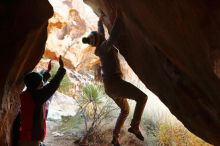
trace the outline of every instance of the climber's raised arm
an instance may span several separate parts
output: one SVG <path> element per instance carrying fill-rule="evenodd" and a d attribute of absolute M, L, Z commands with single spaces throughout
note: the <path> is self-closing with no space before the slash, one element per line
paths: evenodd
<path fill-rule="evenodd" d="M 102 12 L 101 11 L 101 16 L 99 17 L 98 26 L 98 32 L 102 34 L 103 34 L 104 37 L 105 35 L 105 33 L 103 23 L 103 19 L 105 16 L 106 15 Z"/>

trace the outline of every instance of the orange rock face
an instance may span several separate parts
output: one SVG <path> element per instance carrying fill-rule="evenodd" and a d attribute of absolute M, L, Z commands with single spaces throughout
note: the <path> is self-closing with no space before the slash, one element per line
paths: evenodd
<path fill-rule="evenodd" d="M 86 11 L 85 4 L 81 1 L 76 1 L 73 3 L 64 0 L 63 2 L 57 1 L 53 1 L 52 5 L 53 4 L 55 12 L 53 16 L 49 21 L 48 30 L 48 38 L 44 55 L 47 58 L 53 59 L 57 59 L 59 55 L 62 55 L 64 59 L 64 62 L 67 68 L 77 70 L 77 71 L 82 70 L 88 67 L 91 68 L 98 59 L 93 53 L 94 49 L 90 46 L 86 45 L 82 43 L 82 37 L 88 35 L 92 29 L 97 29 L 97 21 L 90 23 L 91 21 L 86 19 L 89 13 L 87 9 Z M 97 17 L 94 13 L 93 15 L 90 14 L 90 19 L 95 19 L 96 21 Z M 63 14 L 62 10 L 65 10 L 65 15 Z M 67 6 L 64 2 L 68 2 Z M 59 9 L 62 5 L 63 9 Z M 74 9 L 73 4 L 76 5 Z M 90 13 L 93 13 L 91 9 Z"/>
<path fill-rule="evenodd" d="M 152 1 L 148 0 L 83 0 L 93 8 L 95 13 L 100 14 L 100 8 L 106 15 L 104 22 L 110 31 L 116 14 L 116 8 L 122 12 L 122 17 L 125 28 L 123 32 L 123 36 L 117 45 L 125 59 L 134 71 L 147 87 L 158 96 L 171 111 L 190 131 L 212 144 L 216 145 L 220 145 L 220 101 L 219 63 L 220 34 L 219 30 L 220 22 L 220 2 L 216 0 L 198 0 L 166 1 L 156 0 Z M 0 33 L 0 44 L 1 48 L 0 59 L 0 139 L 0 145 L 5 146 L 10 145 L 10 130 L 12 121 L 17 108 L 18 94 L 22 89 L 22 77 L 24 73 L 33 69 L 43 54 L 47 37 L 47 21 L 53 14 L 52 8 L 48 1 L 44 0 L 33 1 L 29 0 L 11 1 L 4 0 L 0 2 L 0 14 L 1 18 Z M 62 23 L 54 23 L 54 25 L 60 29 L 66 26 Z M 63 34 L 58 34 L 62 40 Z M 80 65 L 78 63 L 73 66 Z"/>

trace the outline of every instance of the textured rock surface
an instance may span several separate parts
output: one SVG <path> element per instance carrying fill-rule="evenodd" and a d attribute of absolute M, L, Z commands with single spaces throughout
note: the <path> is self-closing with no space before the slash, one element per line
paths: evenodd
<path fill-rule="evenodd" d="M 42 0 L 33 1 L 25 0 L 19 0 L 21 1 L 13 0 L 8 1 L 4 0 L 0 2 L 0 15 L 1 19 L 0 30 L 0 44 L 1 48 L 0 59 L 0 66 L 1 70 L 0 75 L 0 146 L 6 146 L 10 145 L 10 138 L 12 122 L 13 121 L 18 108 L 18 94 L 22 89 L 21 79 L 24 73 L 33 69 L 40 59 L 44 51 L 47 34 L 47 20 L 53 15 L 53 10 L 51 6 L 48 1 Z"/>
<path fill-rule="evenodd" d="M 220 145 L 220 88 L 219 75 L 220 41 L 218 41 L 220 33 L 219 31 L 220 21 L 220 2 L 216 0 L 209 1 L 207 0 L 184 0 L 180 1 L 142 0 L 123 0 L 83 0 L 88 3 L 99 16 L 99 9 L 103 10 L 106 15 L 104 21 L 110 31 L 115 15 L 115 11 L 118 7 L 122 12 L 123 21 L 125 26 L 124 36 L 118 44 L 120 51 L 134 71 L 147 87 L 157 95 L 169 108 L 174 115 L 189 129 L 198 136 L 211 143 L 216 145 Z M 34 68 L 43 53 L 47 34 L 47 19 L 52 16 L 52 8 L 46 0 L 12 0 L 8 1 L 4 0 L 0 2 L 0 14 L 1 18 L 0 29 L 0 44 L 1 48 L 0 61 L 0 145 L 5 146 L 10 145 L 10 133 L 11 123 L 17 108 L 17 93 L 22 90 L 21 78 L 24 73 Z M 62 27 L 61 23 L 56 25 Z"/>
<path fill-rule="evenodd" d="M 91 8 L 84 4 L 82 0 L 73 0 L 75 1 L 67 0 L 51 0 L 50 2 L 54 8 L 54 16 L 49 20 L 48 35 L 48 39 L 46 44 L 46 48 L 44 56 L 52 59 L 56 58 L 61 54 L 65 59 L 64 61 L 65 65 L 71 69 L 80 70 L 84 69 L 94 63 L 98 58 L 93 54 L 94 48 L 87 46 L 89 45 L 82 44 L 82 37 L 87 35 L 93 30 L 97 29 L 97 23 L 98 17 L 93 13 Z"/>
<path fill-rule="evenodd" d="M 156 94 L 168 107 L 175 116 L 188 128 L 194 133 L 209 142 L 216 145 L 220 145 L 220 89 L 219 91 L 220 83 L 216 73 L 219 73 L 219 49 L 220 45 L 218 39 L 220 36 L 219 30 L 220 4 L 217 0 L 211 1 L 204 0 L 202 1 L 192 1 L 188 0 L 178 1 L 140 0 L 136 1 L 128 0 L 124 1 L 108 0 L 83 0 L 92 7 L 97 14 L 99 14 L 98 10 L 101 9 L 106 14 L 105 23 L 110 30 L 115 16 L 116 7 L 121 10 L 125 28 L 125 35 L 118 45 L 122 54 L 135 72 L 148 88 Z"/>

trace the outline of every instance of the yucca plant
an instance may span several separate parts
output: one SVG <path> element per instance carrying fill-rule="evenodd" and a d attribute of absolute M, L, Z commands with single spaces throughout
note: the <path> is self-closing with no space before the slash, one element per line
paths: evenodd
<path fill-rule="evenodd" d="M 99 107 L 97 106 L 102 104 L 102 99 L 105 95 L 104 96 L 104 91 L 102 87 L 99 85 L 87 84 L 89 85 L 87 85 L 83 87 L 81 95 L 79 99 L 78 98 L 78 102 L 81 107 L 81 109 L 87 110 L 86 111 L 87 113 L 91 113 L 88 115 L 93 115 L 94 109 L 98 108 Z M 85 106 L 86 108 L 86 109 L 84 108 Z"/>
<path fill-rule="evenodd" d="M 97 131 L 103 124 L 103 120 L 107 120 L 107 119 L 111 118 L 111 112 L 115 110 L 116 109 L 113 105 L 111 100 L 109 100 L 109 99 L 106 94 L 105 94 L 103 85 L 95 84 L 88 84 L 82 88 L 81 97 L 80 95 L 79 99 L 75 99 L 77 102 L 79 106 L 79 110 L 78 113 L 80 113 L 84 120 L 85 127 L 85 131 L 84 136 L 81 141 L 81 145 L 87 145 L 88 143 L 88 138 L 92 136 L 93 136 L 93 134 L 97 132 Z"/>

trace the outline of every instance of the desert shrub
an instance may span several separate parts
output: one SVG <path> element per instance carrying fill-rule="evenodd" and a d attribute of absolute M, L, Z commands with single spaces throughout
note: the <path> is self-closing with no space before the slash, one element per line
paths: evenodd
<path fill-rule="evenodd" d="M 84 121 L 84 127 L 85 127 L 84 131 L 84 135 L 82 138 L 81 143 L 86 144 L 89 140 L 90 145 L 96 145 L 99 143 L 95 143 L 98 141 L 101 142 L 102 140 L 102 133 L 106 127 L 107 122 L 106 121 L 112 120 L 113 116 L 113 111 L 117 109 L 113 105 L 111 99 L 110 101 L 106 94 L 105 94 L 103 85 L 101 84 L 86 84 L 82 89 L 81 96 L 77 99 L 75 99 L 79 106 L 78 114 L 80 114 Z"/>
<path fill-rule="evenodd" d="M 69 132 L 69 130 L 76 129 L 81 129 L 81 124 L 82 126 L 83 121 L 82 117 L 80 115 L 76 114 L 75 116 L 62 116 L 61 125 L 59 129 L 61 129 L 62 132 Z"/>
<path fill-rule="evenodd" d="M 159 143 L 159 125 L 157 121 L 154 121 L 150 118 L 144 118 L 142 123 L 143 127 L 146 131 L 146 136 L 144 136 L 148 139 L 146 141 L 147 145 L 152 146 L 157 146 Z"/>
<path fill-rule="evenodd" d="M 177 123 L 170 124 L 172 123 L 160 123 L 159 128 L 160 128 L 159 133 L 159 141 L 161 146 L 212 146 L 210 145 L 194 135 L 189 131 L 181 124 L 176 122 Z"/>

